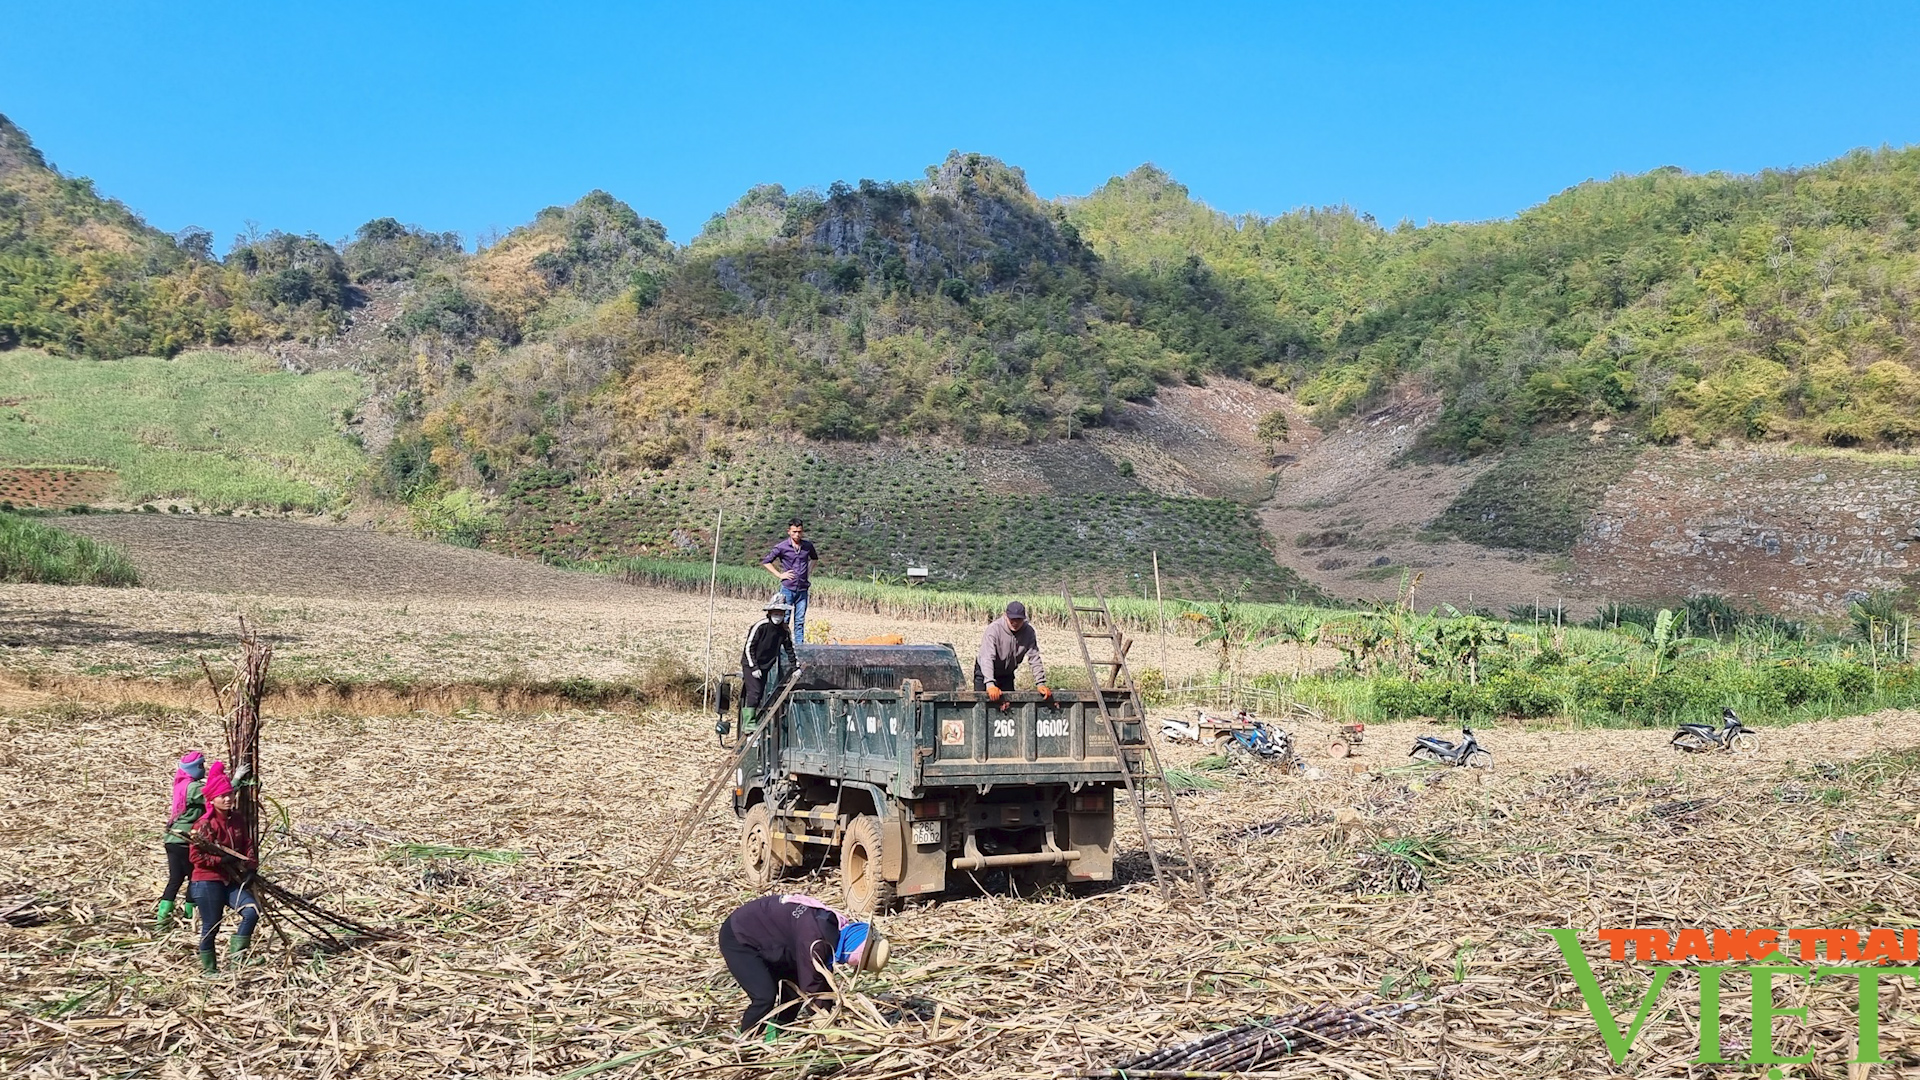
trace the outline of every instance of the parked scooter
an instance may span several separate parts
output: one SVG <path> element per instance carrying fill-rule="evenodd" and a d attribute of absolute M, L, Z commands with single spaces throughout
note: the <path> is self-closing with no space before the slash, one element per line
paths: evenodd
<path fill-rule="evenodd" d="M 1471 728 L 1463 725 L 1461 729 L 1464 738 L 1457 744 L 1431 735 L 1416 736 L 1415 744 L 1409 756 L 1425 761 L 1477 768 L 1484 768 L 1492 765 L 1492 754 L 1479 745 Z"/>
<path fill-rule="evenodd" d="M 1733 709 L 1725 708 L 1722 715 L 1722 723 L 1717 727 L 1711 724 L 1681 723 L 1669 742 L 1676 750 L 1689 752 L 1726 751 L 1742 754 L 1750 754 L 1758 751 L 1758 735 L 1745 727 Z"/>
<path fill-rule="evenodd" d="M 1254 757 L 1271 761 L 1285 761 L 1293 756 L 1293 738 L 1290 732 L 1273 727 L 1263 722 L 1255 720 L 1248 729 L 1236 729 L 1226 732 L 1222 747 L 1227 757 Z"/>

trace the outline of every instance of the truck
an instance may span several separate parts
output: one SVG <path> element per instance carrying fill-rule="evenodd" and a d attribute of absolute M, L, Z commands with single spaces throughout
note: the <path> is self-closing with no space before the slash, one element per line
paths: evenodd
<path fill-rule="evenodd" d="M 740 821 L 740 860 L 748 880 L 763 886 L 790 872 L 837 860 L 846 909 L 860 914 L 884 910 L 901 898 L 934 896 L 945 890 L 951 875 L 1003 870 L 1030 889 L 1057 880 L 1075 886 L 1112 880 L 1116 793 L 1128 780 L 1095 694 L 1104 695 L 1124 752 L 1139 760 L 1145 726 L 1127 689 L 1054 690 L 1050 700 L 1035 692 L 1008 692 L 997 703 L 971 688 L 951 645 L 803 646 L 783 704 L 763 717 L 732 778 L 733 807 Z"/>

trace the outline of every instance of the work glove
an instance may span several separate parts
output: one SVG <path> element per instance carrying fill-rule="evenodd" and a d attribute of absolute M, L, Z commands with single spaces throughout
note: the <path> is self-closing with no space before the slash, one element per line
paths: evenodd
<path fill-rule="evenodd" d="M 987 694 L 990 701 L 996 703 L 1000 702 L 1005 692 L 995 684 L 989 684 L 987 688 Z"/>
<path fill-rule="evenodd" d="M 753 677 L 758 678 L 763 678 L 763 671 L 759 669 L 753 669 L 752 672 Z"/>
<path fill-rule="evenodd" d="M 1043 699 L 1051 701 L 1053 695 L 1051 689 L 1044 684 L 1040 684 L 1035 688 Z"/>

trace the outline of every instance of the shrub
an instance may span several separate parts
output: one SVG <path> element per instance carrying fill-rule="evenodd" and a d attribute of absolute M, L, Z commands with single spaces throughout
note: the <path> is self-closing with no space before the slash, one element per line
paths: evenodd
<path fill-rule="evenodd" d="M 0 513 L 0 579 L 5 582 L 68 585 L 137 586 L 139 574 L 120 549 L 16 515 Z"/>
<path fill-rule="evenodd" d="M 1561 694 L 1553 684 L 1536 673 L 1519 670 L 1505 670 L 1497 673 L 1487 679 L 1485 684 L 1493 709 L 1498 715 L 1522 718 L 1534 718 L 1557 714 L 1561 707 Z"/>

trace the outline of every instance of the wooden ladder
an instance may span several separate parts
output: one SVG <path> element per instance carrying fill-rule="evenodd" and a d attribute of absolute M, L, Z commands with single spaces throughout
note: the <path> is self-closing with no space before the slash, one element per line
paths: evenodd
<path fill-rule="evenodd" d="M 1075 600 L 1068 586 L 1062 591 L 1071 627 L 1076 636 L 1093 697 L 1115 751 L 1127 793 L 1162 899 L 1170 898 L 1169 877 L 1182 870 L 1205 900 L 1208 888 L 1161 761 L 1148 731 L 1145 707 L 1126 659 L 1132 643 L 1115 623 L 1104 597 L 1096 593 L 1093 603 L 1083 604 Z M 1118 716 L 1108 703 L 1105 689 L 1125 688 L 1142 735 L 1139 744 L 1123 744 Z M 1155 832 L 1147 811 L 1165 809 L 1171 831 Z M 1089 640 L 1105 640 L 1111 647 L 1111 659 L 1096 660 Z M 1177 850 L 1161 851 L 1160 842 L 1177 842 Z"/>

